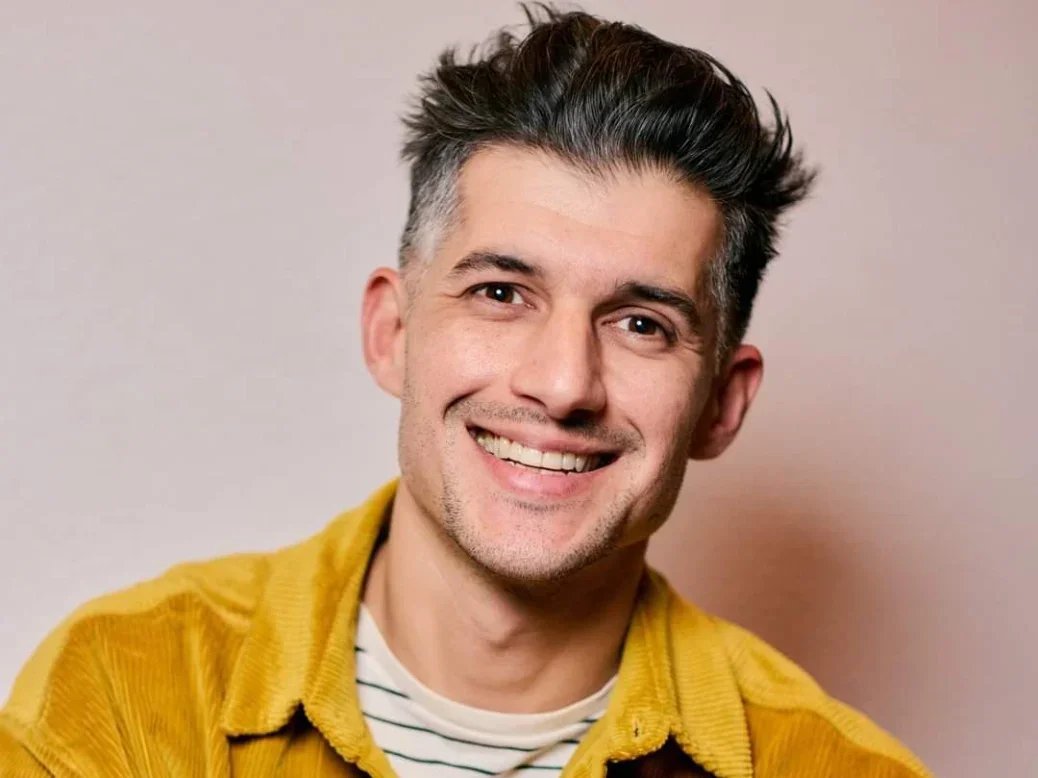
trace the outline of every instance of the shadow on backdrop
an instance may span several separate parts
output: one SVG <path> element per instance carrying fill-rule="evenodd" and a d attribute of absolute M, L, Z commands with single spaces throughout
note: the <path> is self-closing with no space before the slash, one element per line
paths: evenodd
<path fill-rule="evenodd" d="M 862 510 L 796 487 L 806 482 L 802 475 L 781 485 L 775 483 L 776 473 L 769 473 L 768 480 L 741 477 L 739 487 L 727 489 L 714 483 L 701 490 L 688 481 L 670 520 L 653 541 L 649 557 L 682 593 L 707 610 L 754 632 L 808 671 L 829 692 L 896 729 L 897 710 L 892 710 L 892 700 L 927 693 L 933 682 L 934 647 L 912 639 L 911 621 L 930 600 L 919 573 L 903 553 L 874 546 L 881 530 L 846 520 Z M 862 526 L 863 531 L 855 536 L 847 535 L 847 526 Z"/>

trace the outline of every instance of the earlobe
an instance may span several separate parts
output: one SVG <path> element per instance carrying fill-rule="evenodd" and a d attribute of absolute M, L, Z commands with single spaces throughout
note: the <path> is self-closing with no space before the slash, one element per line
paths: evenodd
<path fill-rule="evenodd" d="M 361 326 L 364 357 L 369 371 L 379 386 L 392 395 L 399 398 L 403 390 L 404 374 L 404 337 L 405 333 L 404 310 L 406 290 L 398 272 L 390 268 L 379 268 L 372 273 L 366 284 L 363 297 Z"/>
<path fill-rule="evenodd" d="M 691 459 L 706 460 L 715 458 L 725 451 L 734 440 L 756 395 L 763 377 L 763 357 L 756 347 L 744 344 L 739 346 L 729 359 L 724 372 L 715 383 L 713 393 L 704 410 L 694 435 L 689 454 Z"/>

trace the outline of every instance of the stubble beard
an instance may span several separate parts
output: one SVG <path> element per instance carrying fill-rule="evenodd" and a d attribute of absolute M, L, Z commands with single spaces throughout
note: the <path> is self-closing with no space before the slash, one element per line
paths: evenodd
<path fill-rule="evenodd" d="M 462 476 L 447 463 L 456 461 L 451 452 L 457 440 L 449 439 L 442 474 L 441 527 L 454 544 L 484 574 L 507 584 L 529 587 L 556 584 L 619 551 L 622 545 L 644 541 L 666 521 L 675 506 L 685 474 L 687 443 L 685 435 L 668 453 L 660 469 L 643 492 L 633 482 L 620 490 L 609 504 L 602 508 L 588 507 L 599 515 L 581 522 L 582 535 L 575 544 L 561 551 L 530 540 L 537 537 L 537 525 L 543 526 L 545 538 L 551 534 L 553 515 L 559 507 L 528 502 L 515 497 L 500 497 L 501 508 L 523 514 L 514 520 L 528 523 L 510 536 L 490 538 L 482 531 L 480 517 L 473 514 L 473 501 L 465 495 Z M 639 494 L 646 498 L 647 516 L 635 516 Z M 637 536 L 628 537 L 628 529 L 634 522 L 639 525 Z"/>
<path fill-rule="evenodd" d="M 472 506 L 467 506 L 454 474 L 445 470 L 443 481 L 442 517 L 444 531 L 456 545 L 484 574 L 507 583 L 530 586 L 556 583 L 607 557 L 619 547 L 630 511 L 630 496 L 625 494 L 612 503 L 574 545 L 560 552 L 530 540 L 532 534 L 536 534 L 538 525 L 544 527 L 546 537 L 550 533 L 553 510 L 551 506 L 542 506 L 504 497 L 502 508 L 524 514 L 519 520 L 533 525 L 516 533 L 517 537 L 487 538 L 481 530 L 479 517 L 472 515 Z"/>
<path fill-rule="evenodd" d="M 637 502 L 638 490 L 633 483 L 621 490 L 573 545 L 561 551 L 530 540 L 537 532 L 528 527 L 516 533 L 517 537 L 488 538 L 481 528 L 480 517 L 472 515 L 474 509 L 462 487 L 463 480 L 450 463 L 455 462 L 454 449 L 459 443 L 458 436 L 469 434 L 463 429 L 447 437 L 441 462 L 441 488 L 439 501 L 426 490 L 434 484 L 422 476 L 410 488 L 423 513 L 438 510 L 439 515 L 426 516 L 481 574 L 507 585 L 526 587 L 556 584 L 611 555 L 621 548 Z M 647 490 L 652 493 L 650 515 L 646 517 L 646 533 L 634 540 L 644 540 L 663 523 L 673 508 L 684 476 L 684 467 L 676 467 L 675 462 L 685 462 L 684 447 L 676 446 Z M 503 497 L 507 508 L 526 514 L 519 520 L 543 526 L 548 536 L 554 507 L 523 501 L 517 498 Z M 419 428 L 411 445 L 404 444 L 400 449 L 402 470 L 417 475 L 421 469 L 409 467 L 427 446 L 435 445 L 435 436 L 430 429 Z M 402 444 L 409 417 L 419 420 L 416 387 L 405 379 L 400 430 Z"/>

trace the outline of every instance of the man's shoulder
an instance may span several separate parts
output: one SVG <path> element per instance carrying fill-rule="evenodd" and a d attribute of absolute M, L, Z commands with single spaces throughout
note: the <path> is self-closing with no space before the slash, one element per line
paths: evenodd
<path fill-rule="evenodd" d="M 169 671 L 169 683 L 184 683 L 192 671 L 226 672 L 261 596 L 274 554 L 239 554 L 206 561 L 180 564 L 155 578 L 94 599 L 79 607 L 45 638 L 19 673 L 3 711 L 4 718 L 30 728 L 51 716 L 55 707 L 92 704 L 81 696 L 91 693 L 98 678 L 115 679 L 129 687 Z"/>
<path fill-rule="evenodd" d="M 829 696 L 810 675 L 775 648 L 747 630 L 720 619 L 713 618 L 729 658 L 743 699 L 758 774 L 763 776 L 799 774 L 800 769 L 806 775 L 828 775 L 837 774 L 910 778 L 929 775 L 924 766 L 907 748 L 863 714 Z"/>
<path fill-rule="evenodd" d="M 756 775 L 766 778 L 795 775 L 807 777 L 837 775 L 854 775 L 872 778 L 927 778 L 929 772 L 908 749 L 864 715 L 828 695 L 810 675 L 778 650 L 747 630 L 715 616 L 703 614 L 706 624 L 722 647 L 743 704 Z M 681 610 L 695 607 L 678 597 L 674 606 Z"/>
<path fill-rule="evenodd" d="M 27 724 L 40 720 L 60 685 L 73 687 L 84 678 L 101 676 L 114 671 L 132 679 L 133 673 L 160 673 L 167 670 L 177 673 L 176 682 L 184 683 L 182 672 L 210 672 L 207 683 L 223 684 L 269 589 L 278 589 L 284 601 L 272 607 L 279 612 L 301 600 L 300 595 L 327 586 L 327 582 L 366 562 L 368 553 L 377 536 L 385 506 L 392 498 L 396 482 L 385 485 L 365 503 L 338 516 L 319 531 L 292 545 L 268 552 L 236 554 L 209 560 L 179 564 L 156 578 L 95 599 L 76 609 L 41 643 L 20 672 L 0 716 Z"/>
<path fill-rule="evenodd" d="M 185 728 L 170 724 L 169 712 L 196 711 L 200 717 L 212 717 L 262 590 L 271 555 L 247 554 L 176 566 L 157 578 L 92 600 L 78 608 L 43 640 L 20 672 L 0 715 L 0 763 L 9 764 L 20 760 L 54 770 L 116 775 L 125 774 L 131 759 L 123 734 L 134 731 L 154 731 L 156 727 L 179 728 L 177 738 L 193 738 Z"/>
<path fill-rule="evenodd" d="M 287 618 L 288 640 L 298 642 L 296 627 L 307 627 L 316 603 L 328 601 L 331 584 L 367 560 L 365 552 L 377 536 L 382 508 L 392 493 L 388 485 L 365 505 L 341 515 L 322 530 L 297 544 L 270 552 L 242 554 L 178 565 L 156 578 L 88 602 L 72 613 L 40 644 L 21 671 L 0 714 L 0 769 L 11 763 L 58 766 L 61 773 L 132 775 L 156 753 L 197 755 L 221 731 L 225 705 L 247 646 L 269 646 L 275 642 L 278 619 Z M 249 666 L 243 678 L 251 684 L 256 668 Z M 270 689 L 258 688 L 256 694 L 265 695 Z"/>

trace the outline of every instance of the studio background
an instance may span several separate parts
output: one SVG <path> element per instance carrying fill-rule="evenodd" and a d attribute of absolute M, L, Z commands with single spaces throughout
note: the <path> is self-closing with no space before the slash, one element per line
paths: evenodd
<path fill-rule="evenodd" d="M 0 697 L 42 636 L 83 600 L 159 573 L 178 561 L 289 544 L 314 532 L 395 473 L 396 403 L 380 394 L 362 367 L 358 330 L 361 284 L 376 264 L 393 264 L 406 206 L 406 175 L 397 158 L 400 113 L 417 75 L 447 42 L 474 43 L 495 27 L 521 19 L 514 3 L 480 0 L 266 3 L 2 0 L 0 21 Z M 692 465 L 678 510 L 653 545 L 652 558 L 689 598 L 761 634 L 808 669 L 830 692 L 868 713 L 909 745 L 939 776 L 1028 775 L 1038 767 L 1036 594 L 1038 590 L 1038 462 L 1035 226 L 1038 137 L 1036 6 L 1024 0 L 823 2 L 644 0 L 588 3 L 586 8 L 714 53 L 755 88 L 769 87 L 789 111 L 795 134 L 823 170 L 814 198 L 796 211 L 758 302 L 750 338 L 766 355 L 766 381 L 741 437 L 722 461 Z"/>

